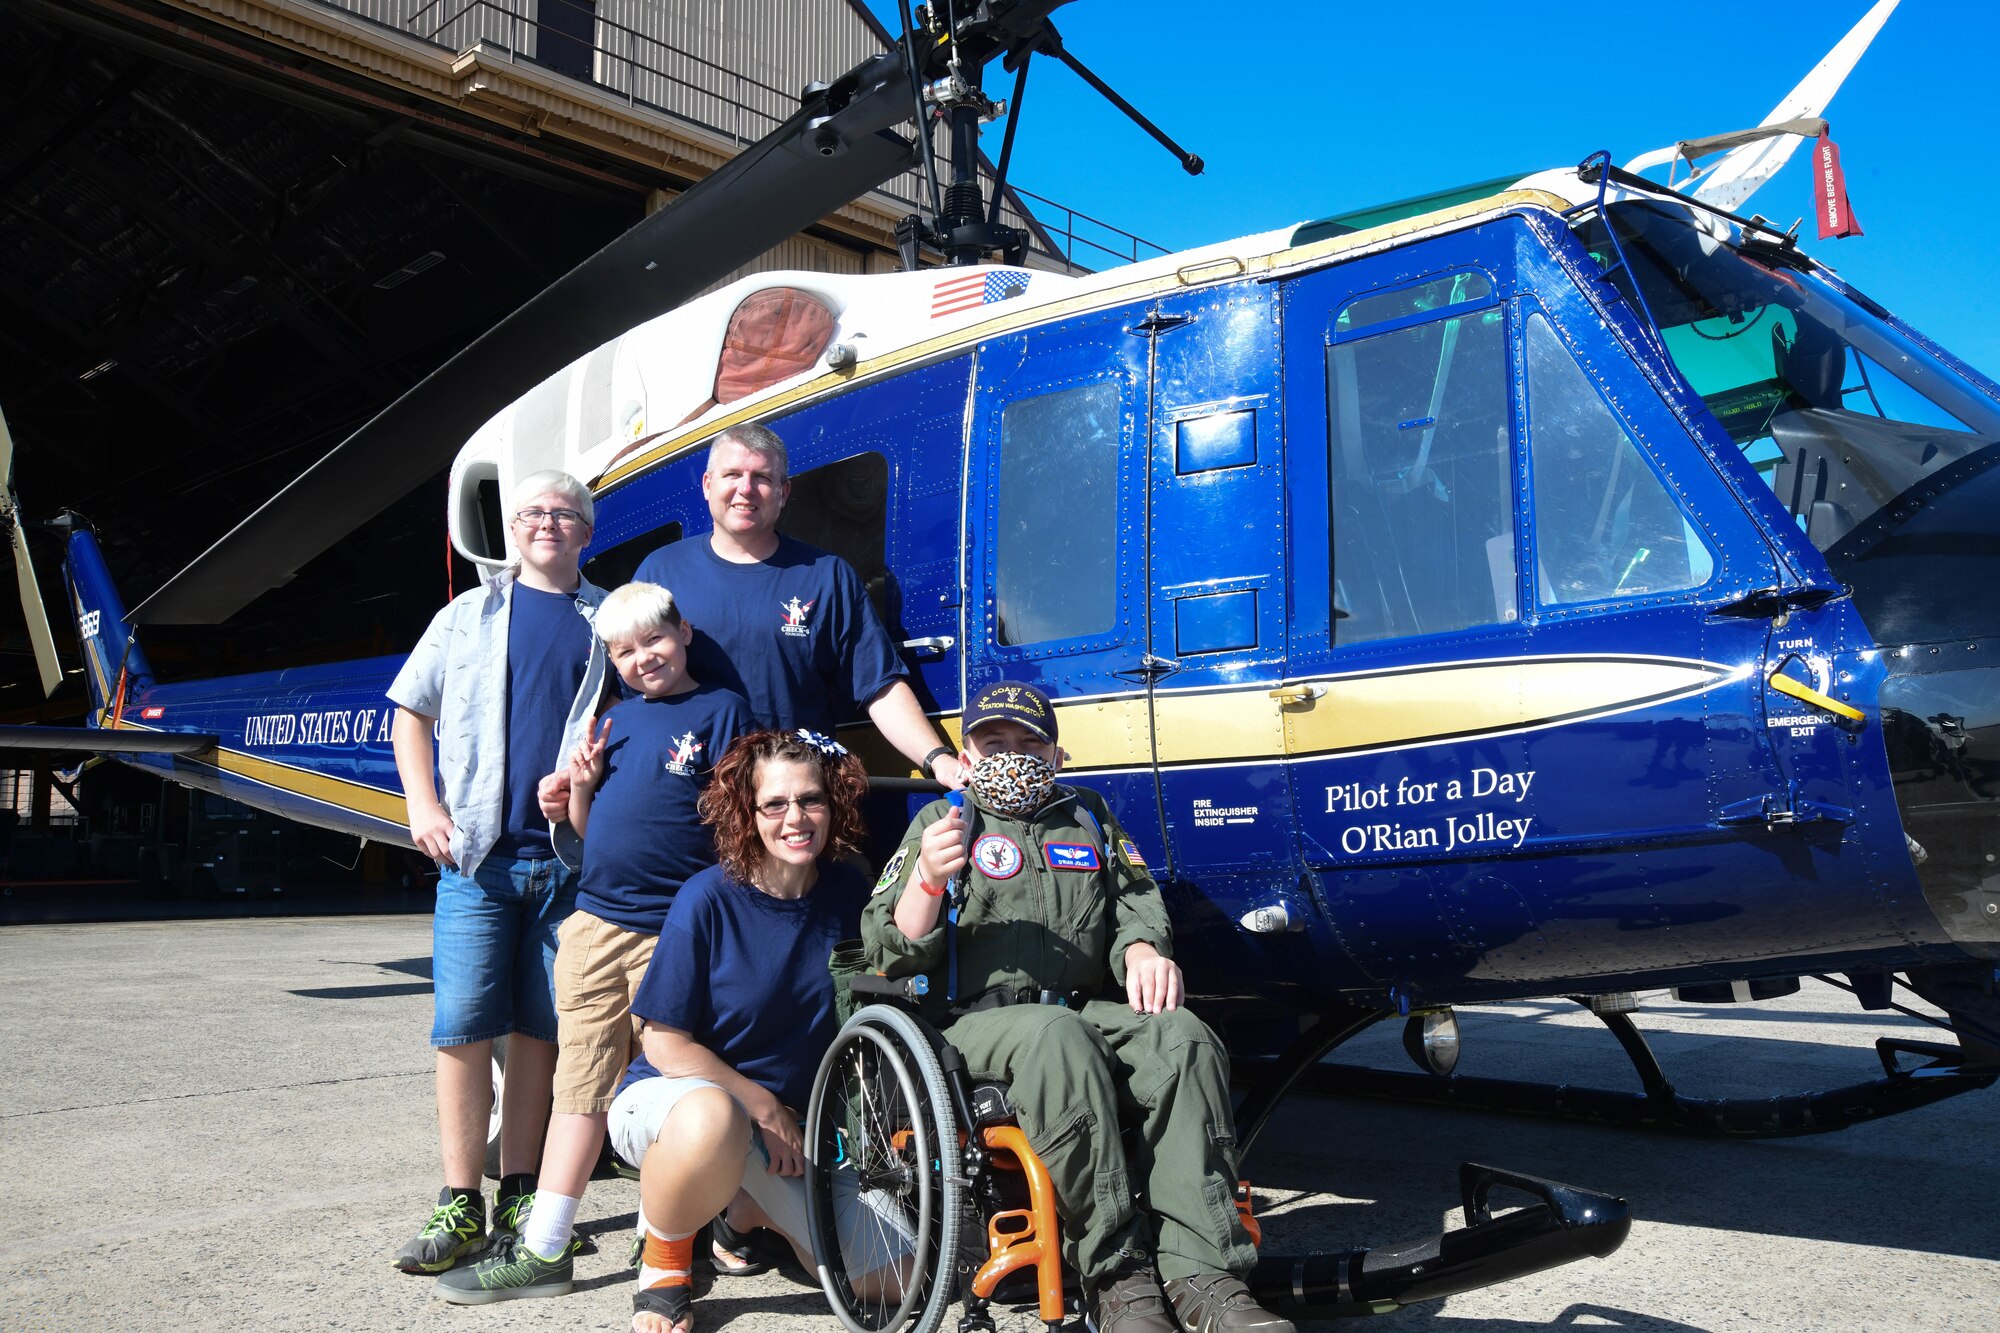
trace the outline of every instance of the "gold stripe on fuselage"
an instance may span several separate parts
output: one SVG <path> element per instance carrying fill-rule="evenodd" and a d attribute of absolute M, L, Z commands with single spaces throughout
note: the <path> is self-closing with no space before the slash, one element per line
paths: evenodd
<path fill-rule="evenodd" d="M 220 747 L 181 757 L 272 788 L 356 812 L 403 827 L 409 825 L 405 797 L 369 785 Z M 155 732 L 163 729 L 135 725 L 128 718 L 120 729 Z"/>
<path fill-rule="evenodd" d="M 1154 697 L 1159 765 L 1165 767 L 1221 765 L 1410 748 L 1588 721 L 1703 692 L 1741 674 L 1738 669 L 1703 661 L 1648 657 L 1554 657 L 1505 659 L 1399 668 L 1212 691 L 1160 692 Z M 1072 772 L 1152 767 L 1155 758 L 1144 693 L 1057 702 L 1058 732 Z M 871 728 L 842 735 L 877 775 L 915 776 Z M 1305 703 L 1287 703 L 1271 696 L 1275 689 L 1324 691 Z M 954 714 L 940 719 L 955 741 L 960 718 Z"/>

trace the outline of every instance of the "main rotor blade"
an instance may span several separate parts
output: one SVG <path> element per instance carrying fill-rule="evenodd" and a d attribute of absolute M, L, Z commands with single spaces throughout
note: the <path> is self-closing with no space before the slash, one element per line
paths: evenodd
<path fill-rule="evenodd" d="M 1692 195 L 1731 212 L 1781 168 L 1803 139 L 1777 137 L 1783 134 L 1820 134 L 1825 126 L 1807 127 L 1795 123 L 1822 119 L 1824 109 L 1899 1 L 1880 0 L 1756 128 L 1767 132 L 1758 143 L 1747 142 L 1706 169 L 1700 169 L 1680 189 L 1693 184 Z M 1625 163 L 1624 170 L 1637 174 L 1687 155 L 1689 160 L 1725 146 L 1708 140 L 1692 140 L 1649 151 Z"/>
<path fill-rule="evenodd" d="M 648 319 L 671 309 L 715 281 L 908 167 L 912 149 L 887 129 L 910 115 L 911 99 L 902 61 L 892 52 L 872 59 L 812 98 L 782 125 L 531 299 L 352 434 L 134 609 L 134 622 L 210 624 L 227 618 L 445 466 L 478 427 L 552 372 Z"/>
<path fill-rule="evenodd" d="M 25 533 L 19 519 L 19 511 L 16 503 L 12 528 L 13 554 L 22 609 L 45 697 L 53 693 L 62 676 L 50 626 L 34 571 Z"/>
<path fill-rule="evenodd" d="M 0 518 L 10 528 L 15 567 L 22 609 L 45 697 L 52 693 L 61 680 L 61 670 L 44 604 L 34 572 L 18 501 L 12 486 L 13 442 L 4 414 L 0 410 L 0 479 L 4 479 L 4 513 Z"/>
<path fill-rule="evenodd" d="M 1899 0 L 1879 0 L 1762 122 L 1766 127 L 1800 119 L 1822 117 L 1828 104 L 1895 8 Z M 1699 177 L 1689 196 L 1728 211 L 1738 211 L 1751 195 L 1781 169 L 1805 139 L 1795 134 L 1787 134 L 1734 148 Z"/>

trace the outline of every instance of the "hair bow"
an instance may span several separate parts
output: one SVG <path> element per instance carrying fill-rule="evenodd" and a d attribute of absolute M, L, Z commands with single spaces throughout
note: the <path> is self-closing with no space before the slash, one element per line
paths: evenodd
<path fill-rule="evenodd" d="M 829 736 L 800 727 L 795 734 L 800 741 L 811 746 L 824 756 L 831 758 L 845 757 L 848 753 L 848 749 Z"/>

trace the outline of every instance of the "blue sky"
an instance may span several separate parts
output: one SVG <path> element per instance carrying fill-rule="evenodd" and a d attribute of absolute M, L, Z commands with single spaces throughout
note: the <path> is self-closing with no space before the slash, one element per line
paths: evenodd
<path fill-rule="evenodd" d="M 1413 0 L 1403 4 L 1246 5 L 1178 0 L 1076 0 L 1055 15 L 1070 51 L 1209 164 L 1195 179 L 1057 62 L 1039 57 L 1029 82 L 1012 181 L 1174 250 L 1500 176 L 1572 164 L 1602 147 L 1620 162 L 1681 139 L 1755 125 L 1869 8 L 1869 0 L 1820 0 L 1773 10 L 1711 0 L 1637 6 Z M 2000 321 L 1991 317 L 2000 195 L 1987 119 L 1997 81 L 1990 59 L 2000 33 L 2000 4 L 1989 0 L 1903 0 L 1827 110 L 1864 237 L 1816 242 L 1810 217 L 1800 235 L 1808 252 L 1986 373 L 2000 378 Z M 1812 206 L 1805 149 L 1745 207 L 1787 226 Z M 890 30 L 898 28 L 895 0 L 868 0 Z M 1007 96 L 1012 77 L 995 72 L 989 92 Z M 999 152 L 998 126 L 989 131 L 988 153 Z"/>

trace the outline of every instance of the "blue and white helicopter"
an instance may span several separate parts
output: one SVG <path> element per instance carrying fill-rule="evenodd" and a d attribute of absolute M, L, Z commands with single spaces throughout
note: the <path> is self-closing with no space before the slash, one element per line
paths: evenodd
<path fill-rule="evenodd" d="M 1296 1083 L 1733 1136 L 1816 1133 L 1989 1086 L 2000 1071 L 2000 565 L 2000 389 L 1739 207 L 1801 141 L 1894 4 L 1879 4 L 1760 127 L 1615 166 L 1599 153 L 1578 167 L 1263 233 L 1079 278 L 1028 269 L 973 177 L 985 65 L 998 59 L 1022 81 L 1037 52 L 1077 65 L 1048 20 L 1062 0 L 994 1 L 948 21 L 920 10 L 898 48 L 807 94 L 787 124 L 557 283 L 382 414 L 131 614 L 82 522 L 67 516 L 65 580 L 86 662 L 91 727 L 11 730 L 9 743 L 96 749 L 183 783 L 370 840 L 408 841 L 389 741 L 391 657 L 225 680 L 159 683 L 133 626 L 224 617 L 439 465 L 435 440 L 460 441 L 448 492 L 453 547 L 487 571 L 511 559 L 498 497 L 527 472 L 559 465 L 593 482 L 599 517 L 585 572 L 612 586 L 655 546 L 703 535 L 702 452 L 722 427 L 757 420 L 789 441 L 795 484 L 787 530 L 846 555 L 870 582 L 932 711 L 949 733 L 968 692 L 997 677 L 1033 679 L 1059 699 L 1069 776 L 1105 791 L 1164 886 L 1202 1008 L 1259 1076 L 1240 1114 L 1246 1143 Z M 1785 994 L 1804 975 L 1841 976 L 1865 1009 L 1888 1008 L 1900 984 L 1944 1011 L 1954 1043 L 1880 1042 L 1883 1076 L 1834 1091 L 1740 1102 L 1677 1095 L 1624 1011 L 1639 989 L 1729 1001 Z M 1534 1182 L 1535 1241 L 1467 1228 L 1402 1263 L 1315 1268 L 1308 1308 L 1398 1305 L 1617 1245 L 1624 1213 L 1605 1198 Z M 1588 1003 L 1632 1054 L 1645 1092 L 1595 1092 L 1451 1075 L 1452 1005 L 1559 995 Z M 895 126 L 916 117 L 936 206 L 906 228 L 903 274 L 762 274 L 690 301 L 704 285 L 912 160 Z M 1407 1019 L 1413 1075 L 1326 1066 L 1321 1057 L 1384 1017 Z M 848 736 L 876 774 L 885 836 L 927 784 L 865 729 Z M 1638 171 L 1715 156 L 1674 189 Z M 1469 1169 L 1468 1217 L 1496 1179 Z M 951 139 L 948 164 L 927 151 L 937 126 Z M 918 270 L 922 245 L 953 262 Z"/>

